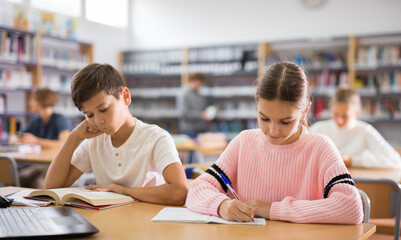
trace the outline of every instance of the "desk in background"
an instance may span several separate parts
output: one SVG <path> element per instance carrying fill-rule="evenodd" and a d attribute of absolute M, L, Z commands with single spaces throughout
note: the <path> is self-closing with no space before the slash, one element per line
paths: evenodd
<path fill-rule="evenodd" d="M 174 223 L 154 222 L 150 220 L 166 205 L 160 205 L 139 202 L 127 205 L 99 211 L 86 209 L 74 208 L 101 231 L 97 234 L 83 239 L 160 239 L 185 240 L 189 239 L 194 240 L 217 239 L 221 240 L 258 239 L 278 239 L 276 240 L 299 239 L 317 240 L 324 239 L 343 239 L 345 240 L 366 239 L 374 233 L 376 229 L 374 224 L 343 225 L 333 224 L 299 224 L 275 221 L 267 221 L 266 226 L 245 226 L 217 224 Z M 0 193 L 9 192 L 11 188 L 0 188 Z"/>
<path fill-rule="evenodd" d="M 52 160 L 53 160 L 57 153 L 56 151 L 43 150 L 39 153 L 30 153 L 26 154 L 14 153 L 9 154 L 18 162 L 31 163 L 39 163 L 50 164 Z"/>
<path fill-rule="evenodd" d="M 353 178 L 357 178 L 378 179 L 390 179 L 398 183 L 401 183 L 401 169 L 387 168 L 349 168 L 348 170 Z"/>

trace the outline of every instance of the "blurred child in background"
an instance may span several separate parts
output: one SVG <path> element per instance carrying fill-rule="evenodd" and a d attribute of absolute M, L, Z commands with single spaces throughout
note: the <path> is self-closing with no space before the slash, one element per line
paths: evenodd
<path fill-rule="evenodd" d="M 367 123 L 356 119 L 361 110 L 360 97 L 354 89 L 346 88 L 339 88 L 336 92 L 331 101 L 332 119 L 317 122 L 311 126 L 310 131 L 315 133 L 319 133 L 327 136 L 332 139 L 342 155 L 344 161 L 347 166 L 358 167 L 366 167 L 397 168 L 401 168 L 401 157 L 395 150 L 380 134 L 374 127 Z"/>
<path fill-rule="evenodd" d="M 63 144 L 66 140 L 72 127 L 69 118 L 59 113 L 54 113 L 54 107 L 58 101 L 58 97 L 57 93 L 48 88 L 41 88 L 34 91 L 29 101 L 31 111 L 37 114 L 31 119 L 23 130 L 21 134 L 17 139 L 17 143 L 28 144 L 35 144 L 40 145 L 42 149 L 57 151 Z M 42 188 L 44 178 L 46 174 L 48 166 L 41 164 L 37 164 L 23 165 L 19 164 L 20 169 L 19 172 L 21 186 L 26 187 Z"/>

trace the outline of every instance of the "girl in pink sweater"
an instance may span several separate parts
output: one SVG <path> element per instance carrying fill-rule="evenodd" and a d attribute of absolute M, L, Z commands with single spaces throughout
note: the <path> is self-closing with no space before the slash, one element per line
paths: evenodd
<path fill-rule="evenodd" d="M 228 220 L 239 221 L 249 221 L 254 217 L 263 217 L 267 219 L 303 223 L 323 223 L 356 224 L 361 223 L 363 216 L 362 205 L 359 193 L 343 162 L 340 154 L 333 143 L 326 137 L 309 133 L 305 127 L 306 123 L 305 117 L 311 105 L 309 100 L 308 83 L 305 73 L 297 64 L 286 62 L 281 62 L 270 67 L 258 84 L 256 94 L 258 121 L 259 129 L 245 130 L 232 140 L 227 148 L 216 162 L 201 176 L 191 183 L 186 203 L 187 208 L 193 211 L 205 214 L 216 215 Z M 223 181 L 220 174 L 224 175 L 231 184 L 239 196 L 240 200 L 234 198 Z"/>

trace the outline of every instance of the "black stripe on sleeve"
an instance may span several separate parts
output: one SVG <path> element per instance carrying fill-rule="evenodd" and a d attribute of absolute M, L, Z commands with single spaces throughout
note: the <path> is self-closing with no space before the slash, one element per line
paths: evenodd
<path fill-rule="evenodd" d="M 228 176 L 226 174 L 218 165 L 214 164 L 212 166 L 219 174 L 223 174 L 226 179 L 228 180 L 231 185 L 232 185 L 232 183 Z"/>
<path fill-rule="evenodd" d="M 346 179 L 338 181 L 337 181 L 329 185 L 329 184 L 326 186 L 324 194 L 324 198 L 327 198 L 329 193 L 333 186 L 337 185 L 335 184 L 345 183 L 343 184 L 348 184 L 354 186 L 355 186 L 355 184 L 353 180 L 351 179 Z"/>
<path fill-rule="evenodd" d="M 228 189 L 226 185 L 223 180 L 219 174 L 221 173 L 225 176 L 227 175 L 215 164 L 214 164 L 206 170 L 206 173 L 208 173 L 214 177 L 220 184 L 223 190 L 227 193 Z M 226 178 L 230 181 L 228 178 L 228 177 Z"/>
<path fill-rule="evenodd" d="M 344 174 L 342 174 L 335 177 L 331 180 L 330 181 L 325 188 L 325 192 L 326 191 L 326 187 L 327 188 L 332 184 L 337 181 L 343 179 L 351 179 L 352 181 L 352 178 L 350 174 L 346 173 Z"/>

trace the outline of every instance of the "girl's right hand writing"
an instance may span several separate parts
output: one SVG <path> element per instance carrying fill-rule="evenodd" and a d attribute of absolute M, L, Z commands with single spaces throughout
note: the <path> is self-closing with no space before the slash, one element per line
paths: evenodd
<path fill-rule="evenodd" d="M 92 125 L 85 119 L 85 120 L 80 123 L 72 132 L 72 134 L 76 134 L 80 139 L 87 139 L 95 137 L 103 133 L 99 129 Z"/>
<path fill-rule="evenodd" d="M 247 222 L 251 221 L 254 217 L 254 213 L 255 209 L 247 204 L 238 200 L 234 199 L 232 200 L 224 200 L 220 205 L 218 210 L 218 214 L 223 218 L 230 221 Z"/>

